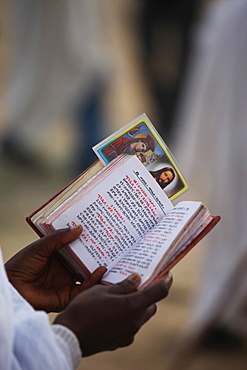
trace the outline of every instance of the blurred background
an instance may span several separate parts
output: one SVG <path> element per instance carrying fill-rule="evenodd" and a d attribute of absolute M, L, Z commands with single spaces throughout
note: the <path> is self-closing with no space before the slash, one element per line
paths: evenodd
<path fill-rule="evenodd" d="M 225 222 L 222 213 L 229 214 L 229 209 L 214 202 L 224 187 L 226 159 L 219 158 L 217 165 L 224 163 L 218 177 L 219 186 L 214 188 L 212 164 L 218 154 L 218 141 L 213 142 L 211 137 L 222 137 L 223 124 L 214 135 L 214 122 L 225 121 L 219 114 L 210 114 L 216 88 L 210 87 L 208 93 L 205 81 L 213 80 L 217 86 L 227 79 L 212 68 L 218 50 L 224 61 L 231 52 L 226 46 L 226 57 L 214 40 L 223 33 L 225 25 L 231 24 L 232 5 L 247 2 L 236 0 L 175 0 L 171 2 L 154 0 L 52 0 L 48 1 L 14 0 L 0 0 L 0 195 L 1 203 L 0 226 L 0 240 L 5 260 L 37 238 L 25 221 L 26 217 L 97 159 L 91 147 L 144 112 L 146 113 L 172 151 L 192 189 L 180 199 L 200 200 L 211 207 L 212 214 L 222 214 L 222 228 L 217 232 L 220 236 L 232 221 Z M 151 369 L 246 369 L 246 290 L 234 276 L 241 270 L 241 282 L 244 281 L 246 266 L 246 239 L 236 225 L 236 233 L 242 241 L 239 255 L 234 238 L 228 235 L 229 249 L 224 240 L 207 238 L 173 269 L 174 283 L 168 298 L 158 304 L 158 314 L 137 334 L 134 344 L 129 347 L 83 359 L 79 369 L 123 370 L 136 368 Z M 227 98 L 216 91 L 219 112 L 229 104 Z M 236 292 L 236 306 L 224 310 Z M 237 14 L 247 14 L 233 8 L 237 15 L 232 21 L 234 31 L 238 22 Z M 237 32 L 236 39 L 246 40 L 247 34 Z M 233 80 L 221 87 L 224 92 L 229 90 Z M 242 163 L 241 172 L 246 179 L 246 163 Z M 247 221 L 245 207 L 243 211 L 241 226 Z M 236 59 L 232 62 L 236 70 L 237 50 L 231 50 Z M 230 252 L 234 244 L 236 258 L 234 262 Z M 229 142 L 223 134 L 222 150 Z M 227 127 L 237 124 L 236 114 Z M 219 44 L 224 46 L 225 39 L 218 37 Z M 233 167 L 243 153 L 237 153 Z M 225 37 L 235 45 L 235 38 Z M 234 69 L 229 65 L 225 75 Z M 207 123 L 199 125 L 203 116 Z M 242 54 L 243 68 L 246 63 Z M 200 61 L 205 58 L 205 67 Z M 215 3 L 226 3 L 218 7 Z M 234 106 L 231 111 L 240 110 Z M 207 134 L 207 148 L 204 139 Z M 214 244 L 223 246 L 217 249 Z"/>

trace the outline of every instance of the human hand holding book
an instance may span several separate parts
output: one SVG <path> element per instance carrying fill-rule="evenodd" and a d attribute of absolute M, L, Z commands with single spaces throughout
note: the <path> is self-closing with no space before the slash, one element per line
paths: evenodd
<path fill-rule="evenodd" d="M 80 226 L 75 228 L 58 230 L 59 232 L 50 234 L 34 242 L 21 250 L 5 263 L 5 268 L 10 282 L 23 297 L 37 310 L 43 310 L 47 312 L 59 312 L 65 309 L 72 299 L 79 294 L 97 284 L 101 281 L 102 277 L 107 270 L 102 266 L 98 268 L 87 278 L 80 282 L 82 284 L 75 284 L 76 279 L 78 282 L 78 277 L 74 271 L 67 269 L 57 254 L 55 253 L 69 243 L 73 242 L 80 234 L 82 230 Z"/>

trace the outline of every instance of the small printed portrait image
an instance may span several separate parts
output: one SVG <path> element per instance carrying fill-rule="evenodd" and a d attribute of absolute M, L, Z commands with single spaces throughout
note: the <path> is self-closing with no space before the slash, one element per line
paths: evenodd
<path fill-rule="evenodd" d="M 119 155 L 123 154 L 136 155 L 140 153 L 144 153 L 147 157 L 153 153 L 155 149 L 156 145 L 155 140 L 152 135 L 150 135 L 147 133 L 139 133 L 132 137 L 127 137 L 127 135 L 121 136 L 110 143 L 103 147 L 101 151 L 104 156 L 108 162 L 112 161 L 114 159 Z"/>
<path fill-rule="evenodd" d="M 167 157 L 163 156 L 148 166 L 148 169 L 150 173 L 156 181 L 161 187 L 169 198 L 174 198 L 177 194 L 183 190 L 185 186 L 183 180 L 179 174 L 177 166 L 172 163 Z"/>
<path fill-rule="evenodd" d="M 132 129 L 128 131 L 128 135 L 132 137 L 134 137 L 141 129 L 141 125 L 138 125 L 132 128 Z"/>
<path fill-rule="evenodd" d="M 162 156 L 160 155 L 162 154 L 152 154 L 149 158 L 149 163 L 151 163 L 155 161 Z"/>
<path fill-rule="evenodd" d="M 148 162 L 148 158 L 145 154 L 141 152 L 137 152 L 136 154 L 137 158 L 141 161 L 144 166 L 146 166 L 146 165 Z"/>
<path fill-rule="evenodd" d="M 115 136 L 111 137 L 100 146 L 101 142 L 97 147 L 97 153 L 103 160 L 106 164 L 110 162 L 118 156 L 122 154 L 132 155 L 136 155 L 143 164 L 145 166 L 149 166 L 148 165 L 164 155 L 164 151 L 159 143 L 157 136 L 149 127 L 145 121 L 139 121 L 137 125 L 133 125 L 127 130 Z"/>
<path fill-rule="evenodd" d="M 173 169 L 170 167 L 164 167 L 160 169 L 155 171 L 149 171 L 150 173 L 161 187 L 163 189 L 167 186 L 173 181 L 175 177 L 175 173 Z"/>

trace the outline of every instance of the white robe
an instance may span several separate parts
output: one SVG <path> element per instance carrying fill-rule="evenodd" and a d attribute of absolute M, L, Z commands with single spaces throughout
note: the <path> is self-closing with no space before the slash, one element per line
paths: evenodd
<path fill-rule="evenodd" d="M 47 128 L 49 138 L 49 130 L 46 126 L 59 115 L 72 109 L 72 105 L 84 101 L 93 88 L 105 83 L 109 78 L 110 59 L 106 41 L 106 30 L 108 30 L 108 2 L 96 0 L 80 0 L 76 1 L 60 0 L 45 1 L 41 0 L 8 0 L 3 2 L 6 26 L 3 31 L 6 36 L 6 41 L 8 54 L 6 73 L 7 73 L 6 84 L 0 103 L 0 111 L 3 116 L 1 120 L 10 132 L 17 137 L 19 145 L 23 145 L 27 151 L 33 152 L 45 150 L 43 139 L 47 136 L 42 132 Z"/>
<path fill-rule="evenodd" d="M 247 335 L 246 305 L 247 299 L 247 148 L 246 140 L 247 136 L 247 0 L 223 0 L 212 3 L 196 31 L 194 49 L 180 106 L 175 134 L 174 152 L 189 181 L 192 191 L 188 196 L 195 195 L 206 203 L 213 214 L 221 214 L 222 220 L 207 238 L 208 246 L 204 254 L 206 260 L 198 261 L 202 269 L 202 280 L 198 286 L 194 308 L 190 314 L 189 329 L 197 335 L 214 322 L 226 325 L 236 332 Z"/>
<path fill-rule="evenodd" d="M 41 369 L 52 370 L 56 369 L 63 370 L 72 370 L 78 365 L 81 357 L 78 341 L 74 334 L 71 331 L 60 325 L 50 325 L 48 315 L 42 311 L 36 311 L 25 301 L 8 281 L 3 264 L 1 250 L 0 248 L 0 369 L 5 370 L 43 370 Z"/>

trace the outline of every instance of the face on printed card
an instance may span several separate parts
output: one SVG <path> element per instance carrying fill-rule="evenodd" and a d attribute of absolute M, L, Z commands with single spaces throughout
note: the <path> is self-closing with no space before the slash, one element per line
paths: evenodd
<path fill-rule="evenodd" d="M 132 121 L 121 129 L 117 131 L 93 147 L 93 149 L 100 160 L 106 165 L 118 156 L 123 154 L 132 155 L 136 155 L 164 191 L 171 201 L 186 191 L 189 187 L 177 164 L 173 155 L 148 118 L 145 114 L 143 114 Z"/>

